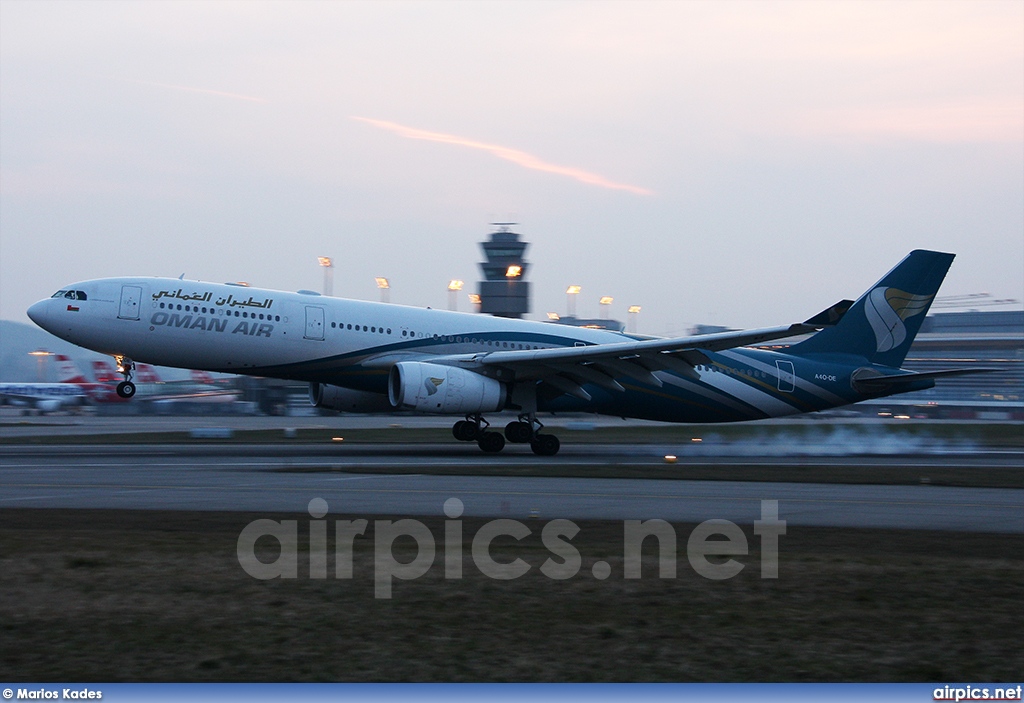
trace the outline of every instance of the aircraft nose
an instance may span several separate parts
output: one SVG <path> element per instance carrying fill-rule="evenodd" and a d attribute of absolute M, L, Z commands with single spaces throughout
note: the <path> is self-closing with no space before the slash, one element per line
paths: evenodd
<path fill-rule="evenodd" d="M 35 324 L 44 329 L 47 329 L 48 314 L 49 304 L 49 300 L 42 300 L 32 305 L 27 311 L 27 315 Z"/>

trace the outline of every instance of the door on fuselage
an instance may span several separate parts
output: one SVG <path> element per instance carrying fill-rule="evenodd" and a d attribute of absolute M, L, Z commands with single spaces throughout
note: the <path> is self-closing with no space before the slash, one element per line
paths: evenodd
<path fill-rule="evenodd" d="M 324 308 L 317 306 L 305 306 L 305 338 L 312 340 L 324 340 L 324 323 L 325 317 Z"/>
<path fill-rule="evenodd" d="M 120 319 L 135 320 L 139 320 L 139 312 L 142 290 L 140 286 L 124 285 L 122 287 L 118 316 Z"/>
<path fill-rule="evenodd" d="M 793 392 L 795 389 L 795 372 L 793 362 L 781 360 L 776 360 L 776 364 L 778 373 L 778 390 L 782 392 Z"/>

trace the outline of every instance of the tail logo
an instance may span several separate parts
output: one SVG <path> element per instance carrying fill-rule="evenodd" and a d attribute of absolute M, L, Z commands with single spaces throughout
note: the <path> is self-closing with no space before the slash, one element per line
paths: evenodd
<path fill-rule="evenodd" d="M 893 288 L 879 287 L 872 290 L 865 301 L 865 314 L 875 335 L 877 352 L 886 352 L 901 345 L 907 339 L 907 332 L 904 321 L 913 316 L 923 313 L 928 307 L 934 295 L 916 295 Z"/>
<path fill-rule="evenodd" d="M 439 386 L 444 382 L 444 378 L 430 377 L 425 380 L 424 385 L 428 396 L 431 396 L 437 393 Z"/>

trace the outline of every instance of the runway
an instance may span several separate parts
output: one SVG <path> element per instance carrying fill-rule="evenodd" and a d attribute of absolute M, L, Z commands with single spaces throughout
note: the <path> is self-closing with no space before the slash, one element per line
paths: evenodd
<path fill-rule="evenodd" d="M 476 447 L 437 445 L 288 446 L 192 446 L 168 445 L 68 447 L 52 446 L 4 446 L 0 452 L 0 508 L 82 508 L 280 512 L 303 513 L 313 498 L 326 499 L 330 514 L 352 516 L 439 516 L 448 497 L 461 499 L 467 516 L 527 519 L 661 519 L 683 523 L 723 518 L 744 525 L 761 518 L 761 500 L 779 500 L 779 517 L 791 525 L 892 528 L 1024 533 L 1024 490 L 900 485 L 892 486 L 767 482 L 565 478 L 360 473 L 372 466 L 478 465 L 484 461 Z M 575 448 L 557 456 L 557 462 L 593 462 L 626 453 L 637 459 L 637 447 L 613 448 L 597 446 Z M 525 453 L 486 457 L 486 462 L 537 464 L 537 458 Z M 871 461 L 908 461 L 881 457 Z M 653 463 L 660 459 L 655 452 L 648 457 Z M 921 461 L 933 466 L 933 457 Z"/>

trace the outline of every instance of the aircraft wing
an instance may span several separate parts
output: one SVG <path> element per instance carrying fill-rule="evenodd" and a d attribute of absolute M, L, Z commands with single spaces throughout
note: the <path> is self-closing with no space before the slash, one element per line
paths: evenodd
<path fill-rule="evenodd" d="M 511 371 L 517 380 L 543 380 L 563 392 L 585 400 L 591 399 L 581 385 L 592 383 L 611 390 L 625 390 L 616 378 L 626 377 L 659 387 L 664 384 L 653 372 L 669 371 L 696 378 L 695 366 L 709 361 L 702 351 L 717 351 L 815 332 L 823 327 L 836 324 L 849 307 L 849 301 L 843 301 L 804 322 L 778 327 L 682 337 L 532 350 L 512 350 L 458 356 L 438 360 L 449 363 Z"/>

